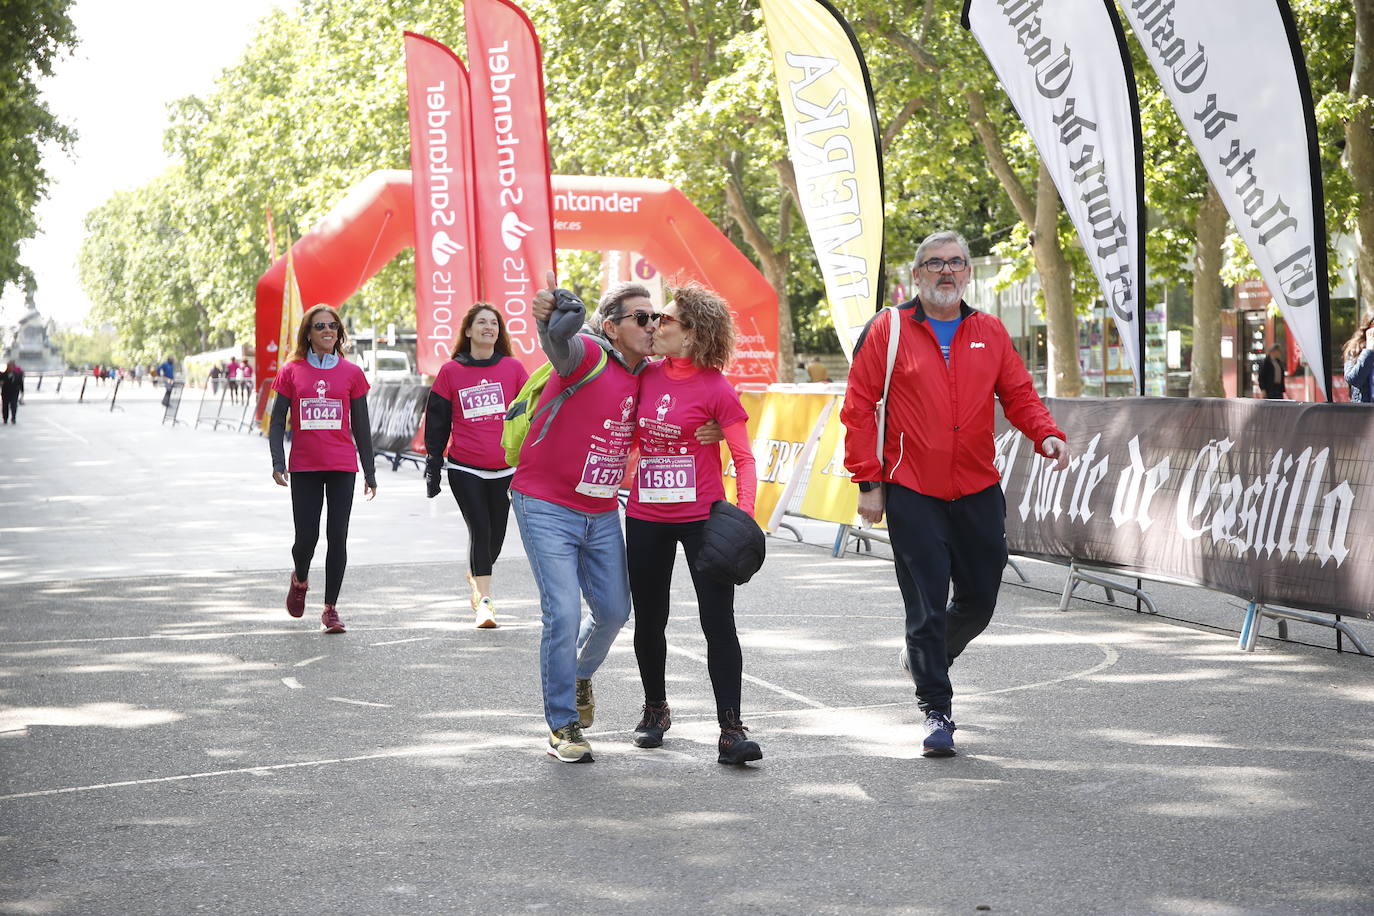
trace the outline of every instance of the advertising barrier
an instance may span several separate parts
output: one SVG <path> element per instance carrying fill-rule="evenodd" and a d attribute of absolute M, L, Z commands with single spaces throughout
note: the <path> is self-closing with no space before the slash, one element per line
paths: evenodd
<path fill-rule="evenodd" d="M 1082 399 L 1049 399 L 1049 407 L 1068 437 L 1075 457 L 1066 471 L 1054 473 L 1023 436 L 1002 421 L 998 428 L 997 459 L 1007 497 L 1007 534 L 1010 551 L 1176 578 L 1257 602 L 1374 619 L 1374 460 L 1368 450 L 1374 438 L 1374 413 L 1357 406 L 1212 399 Z"/>
<path fill-rule="evenodd" d="M 380 382 L 373 385 L 368 393 L 368 411 L 371 424 L 373 445 L 376 450 L 397 456 L 423 451 L 415 442 L 420 433 L 430 386 L 404 382 Z"/>
<path fill-rule="evenodd" d="M 1047 405 L 1067 435 L 1074 457 L 1061 473 L 998 414 L 996 460 L 1007 502 L 1007 537 L 1010 553 L 1172 579 L 1234 595 L 1250 602 L 1374 620 L 1374 460 L 1367 445 L 1374 440 L 1374 412 L 1358 406 L 1246 400 L 1143 398 L 1047 399 Z M 843 465 L 844 429 L 838 418 L 839 395 L 800 391 L 801 386 L 776 386 L 772 391 L 743 393 L 760 481 L 755 517 L 771 531 L 778 526 L 784 482 L 804 473 L 804 494 L 787 502 L 801 517 L 854 525 L 858 493 Z M 804 446 L 814 436 L 816 443 L 809 465 Z M 732 466 L 727 471 L 727 492 L 733 494 Z"/>

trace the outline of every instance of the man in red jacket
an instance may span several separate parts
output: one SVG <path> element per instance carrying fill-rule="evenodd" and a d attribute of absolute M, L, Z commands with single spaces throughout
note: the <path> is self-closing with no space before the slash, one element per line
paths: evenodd
<path fill-rule="evenodd" d="M 901 658 L 914 680 L 919 707 L 925 714 L 924 756 L 954 755 L 950 664 L 990 622 L 1007 557 L 1004 496 L 994 464 L 994 395 L 1010 422 L 1036 443 L 1037 450 L 1062 470 L 1069 463 L 1067 442 L 1035 390 L 1030 376 L 999 319 L 965 305 L 961 296 L 972 275 L 966 240 L 949 230 L 927 237 L 916 252 L 917 297 L 899 307 L 898 345 L 886 403 L 886 429 L 879 459 L 877 404 L 883 397 L 892 319 L 885 311 L 872 318 L 857 341 L 841 417 L 847 431 L 845 464 L 860 489 L 858 513 L 869 524 L 880 522 L 886 510 L 897 576 L 906 611 L 906 645 Z"/>

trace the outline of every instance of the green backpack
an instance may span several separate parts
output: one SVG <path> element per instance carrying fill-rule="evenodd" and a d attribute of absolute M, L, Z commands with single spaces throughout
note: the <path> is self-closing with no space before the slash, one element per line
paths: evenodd
<path fill-rule="evenodd" d="M 597 377 L 604 369 L 608 362 L 607 351 L 598 347 L 599 358 L 587 374 L 570 385 L 544 405 L 536 409 L 543 390 L 552 372 L 552 364 L 547 362 L 534 371 L 509 406 L 505 416 L 501 441 L 507 464 L 512 467 L 517 465 L 521 450 L 535 419 L 547 413 L 547 419 L 535 441 L 536 444 L 543 439 L 561 406 L 577 391 Z"/>

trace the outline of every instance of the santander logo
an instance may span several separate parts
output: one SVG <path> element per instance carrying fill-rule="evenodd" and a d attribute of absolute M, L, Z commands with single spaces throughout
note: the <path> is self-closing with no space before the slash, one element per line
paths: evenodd
<path fill-rule="evenodd" d="M 445 231 L 440 230 L 432 237 L 430 245 L 432 258 L 438 266 L 445 266 L 451 260 L 452 256 L 463 249 L 462 245 L 450 237 Z"/>
<path fill-rule="evenodd" d="M 524 238 L 535 228 L 521 221 L 517 213 L 512 211 L 506 213 L 502 220 L 501 232 L 504 245 L 510 252 L 518 251 Z"/>

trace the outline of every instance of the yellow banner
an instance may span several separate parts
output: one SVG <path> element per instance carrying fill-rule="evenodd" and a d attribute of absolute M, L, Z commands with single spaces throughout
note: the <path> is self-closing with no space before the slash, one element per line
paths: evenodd
<path fill-rule="evenodd" d="M 882 274 L 884 222 L 882 173 L 877 121 L 865 62 L 849 24 L 824 0 L 761 0 L 803 213 L 824 280 L 828 305 L 843 351 L 850 357 L 859 332 L 881 305 L 884 294 Z"/>
<path fill-rule="evenodd" d="M 756 464 L 757 484 L 754 517 L 766 530 L 772 530 L 769 524 L 794 474 L 805 470 L 801 462 L 806 444 L 813 436 L 822 413 L 834 399 L 834 395 L 747 391 L 741 393 L 741 400 L 749 416 L 748 429 Z M 736 493 L 735 470 L 727 449 L 722 449 L 727 499 L 734 502 Z"/>

